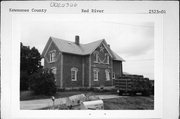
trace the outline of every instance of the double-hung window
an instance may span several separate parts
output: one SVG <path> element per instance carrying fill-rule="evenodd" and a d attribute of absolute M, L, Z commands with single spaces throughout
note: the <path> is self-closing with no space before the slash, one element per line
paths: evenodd
<path fill-rule="evenodd" d="M 53 62 L 55 62 L 56 52 L 55 50 L 54 50 L 50 52 L 50 63 Z"/>
<path fill-rule="evenodd" d="M 71 69 L 71 81 L 77 81 L 77 75 L 78 69 L 74 67 L 72 68 Z"/>
<path fill-rule="evenodd" d="M 109 81 L 110 79 L 110 72 L 107 68 L 105 71 L 106 76 L 106 80 Z"/>
<path fill-rule="evenodd" d="M 55 75 L 56 73 L 56 69 L 57 71 L 56 67 L 52 67 L 51 69 L 53 74 Z"/>
<path fill-rule="evenodd" d="M 105 56 L 107 57 L 107 64 L 109 64 L 109 55 Z"/>
<path fill-rule="evenodd" d="M 98 69 L 94 69 L 93 71 L 94 81 L 98 81 L 98 76 L 99 70 Z"/>

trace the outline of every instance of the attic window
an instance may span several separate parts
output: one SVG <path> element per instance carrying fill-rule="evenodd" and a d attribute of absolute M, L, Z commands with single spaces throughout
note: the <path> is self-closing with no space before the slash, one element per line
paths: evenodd
<path fill-rule="evenodd" d="M 55 59 L 56 51 L 54 50 L 49 52 L 51 53 L 49 54 L 50 56 L 50 63 L 55 62 Z"/>
<path fill-rule="evenodd" d="M 107 64 L 109 64 L 109 55 L 105 56 L 107 57 Z"/>
<path fill-rule="evenodd" d="M 98 63 L 99 53 L 95 51 L 94 54 L 94 59 L 95 57 L 94 62 L 97 63 Z"/>

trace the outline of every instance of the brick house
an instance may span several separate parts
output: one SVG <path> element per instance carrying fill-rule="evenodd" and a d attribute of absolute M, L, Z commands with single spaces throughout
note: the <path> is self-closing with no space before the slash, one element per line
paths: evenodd
<path fill-rule="evenodd" d="M 58 88 L 64 88 L 85 87 L 100 87 L 113 86 L 113 79 L 122 75 L 122 63 L 124 60 L 114 52 L 110 49 L 110 47 L 106 42 L 104 39 L 93 42 L 86 44 L 80 44 L 80 41 L 79 36 L 75 36 L 75 42 L 68 41 L 52 37 L 50 37 L 42 53 L 42 57 L 44 58 L 44 68 L 50 68 L 54 74 L 56 80 L 56 84 Z"/>

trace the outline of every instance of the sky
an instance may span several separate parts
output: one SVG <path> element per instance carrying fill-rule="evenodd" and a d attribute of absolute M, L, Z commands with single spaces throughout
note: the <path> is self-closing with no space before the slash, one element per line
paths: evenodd
<path fill-rule="evenodd" d="M 52 19 L 35 18 L 31 19 L 22 20 L 21 25 L 21 41 L 24 45 L 32 47 L 36 47 L 41 54 L 50 36 L 56 37 L 62 39 L 74 42 L 75 38 L 75 34 L 80 36 L 80 43 L 84 44 L 92 42 L 101 39 L 105 39 L 108 44 L 110 44 L 111 49 L 114 51 L 126 61 L 123 64 L 123 72 L 131 74 L 136 74 L 143 75 L 151 79 L 154 79 L 154 22 L 145 22 L 139 21 L 131 22 L 124 20 L 125 21 L 111 20 L 86 20 L 79 18 L 81 20 L 74 20 L 72 19 L 68 20 Z"/>

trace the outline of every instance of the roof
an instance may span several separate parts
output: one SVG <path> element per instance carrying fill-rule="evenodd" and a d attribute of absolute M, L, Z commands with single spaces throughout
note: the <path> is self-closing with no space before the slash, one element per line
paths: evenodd
<path fill-rule="evenodd" d="M 103 41 L 105 45 L 106 43 L 106 41 L 104 39 L 98 40 L 97 41 L 86 44 L 78 44 L 80 45 L 75 44 L 75 42 L 65 40 L 53 37 L 50 37 L 48 42 L 47 43 L 45 48 L 42 54 L 44 56 L 45 53 L 48 46 L 47 45 L 51 42 L 49 41 L 53 41 L 59 50 L 62 52 L 73 54 L 82 55 L 88 55 L 92 53 Z M 114 60 L 123 61 L 125 60 L 123 59 L 109 48 L 110 52 L 111 54 L 112 52 L 113 58 Z"/>

